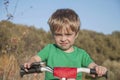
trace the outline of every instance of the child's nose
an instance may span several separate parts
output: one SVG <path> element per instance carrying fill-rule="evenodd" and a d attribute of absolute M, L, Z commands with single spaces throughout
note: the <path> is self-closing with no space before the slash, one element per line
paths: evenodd
<path fill-rule="evenodd" d="M 61 36 L 61 41 L 65 41 L 67 38 L 66 36 Z"/>

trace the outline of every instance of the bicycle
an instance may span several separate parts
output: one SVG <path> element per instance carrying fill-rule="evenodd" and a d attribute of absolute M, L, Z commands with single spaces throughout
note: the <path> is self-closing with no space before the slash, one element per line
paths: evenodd
<path fill-rule="evenodd" d="M 36 62 L 32 63 L 32 64 L 30 68 L 28 68 L 28 71 L 26 71 L 24 65 L 21 65 L 20 68 L 20 76 L 22 77 L 27 74 L 35 73 L 39 73 L 47 71 L 48 72 L 53 73 L 54 76 L 58 78 L 61 78 L 61 80 L 67 80 L 67 78 L 76 78 L 77 74 L 78 73 L 83 72 L 91 74 L 93 74 L 97 75 L 96 71 L 94 70 L 96 69 L 82 68 L 76 68 L 62 67 L 54 67 L 54 69 L 51 68 L 47 66 L 46 67 L 44 62 Z M 107 80 L 107 71 L 105 75 L 102 76 L 106 78 L 106 80 Z"/>

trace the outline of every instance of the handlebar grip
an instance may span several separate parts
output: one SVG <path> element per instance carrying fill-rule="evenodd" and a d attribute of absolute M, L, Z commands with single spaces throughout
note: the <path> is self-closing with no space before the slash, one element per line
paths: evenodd
<path fill-rule="evenodd" d="M 26 69 L 29 71 L 25 71 L 25 69 L 23 65 L 21 65 L 20 70 L 20 76 L 22 77 L 26 74 L 37 73 L 41 73 L 42 72 L 40 68 L 42 67 L 39 66 L 32 66 L 29 68 Z"/>
<path fill-rule="evenodd" d="M 94 69 L 90 69 L 90 74 L 93 74 L 97 75 L 96 70 Z M 108 76 L 108 71 L 101 77 L 105 77 L 107 80 Z"/>

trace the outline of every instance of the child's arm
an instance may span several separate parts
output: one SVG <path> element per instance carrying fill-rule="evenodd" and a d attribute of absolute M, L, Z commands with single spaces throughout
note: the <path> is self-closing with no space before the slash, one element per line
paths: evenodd
<path fill-rule="evenodd" d="M 102 76 L 102 75 L 106 74 L 107 70 L 107 68 L 102 66 L 100 66 L 96 64 L 93 62 L 91 63 L 90 63 L 88 67 L 91 68 L 97 69 L 96 70 L 96 71 L 98 75 L 98 76 Z M 95 75 L 92 76 L 95 77 Z"/>
<path fill-rule="evenodd" d="M 96 68 L 94 67 L 99 66 L 95 63 L 93 62 L 89 64 L 88 68 Z"/>

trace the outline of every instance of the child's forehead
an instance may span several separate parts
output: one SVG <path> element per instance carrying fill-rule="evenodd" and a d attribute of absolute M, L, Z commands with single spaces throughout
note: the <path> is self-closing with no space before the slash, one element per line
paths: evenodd
<path fill-rule="evenodd" d="M 70 28 L 63 27 L 65 28 L 60 28 L 55 30 L 54 32 L 57 33 L 73 33 L 74 31 Z"/>

